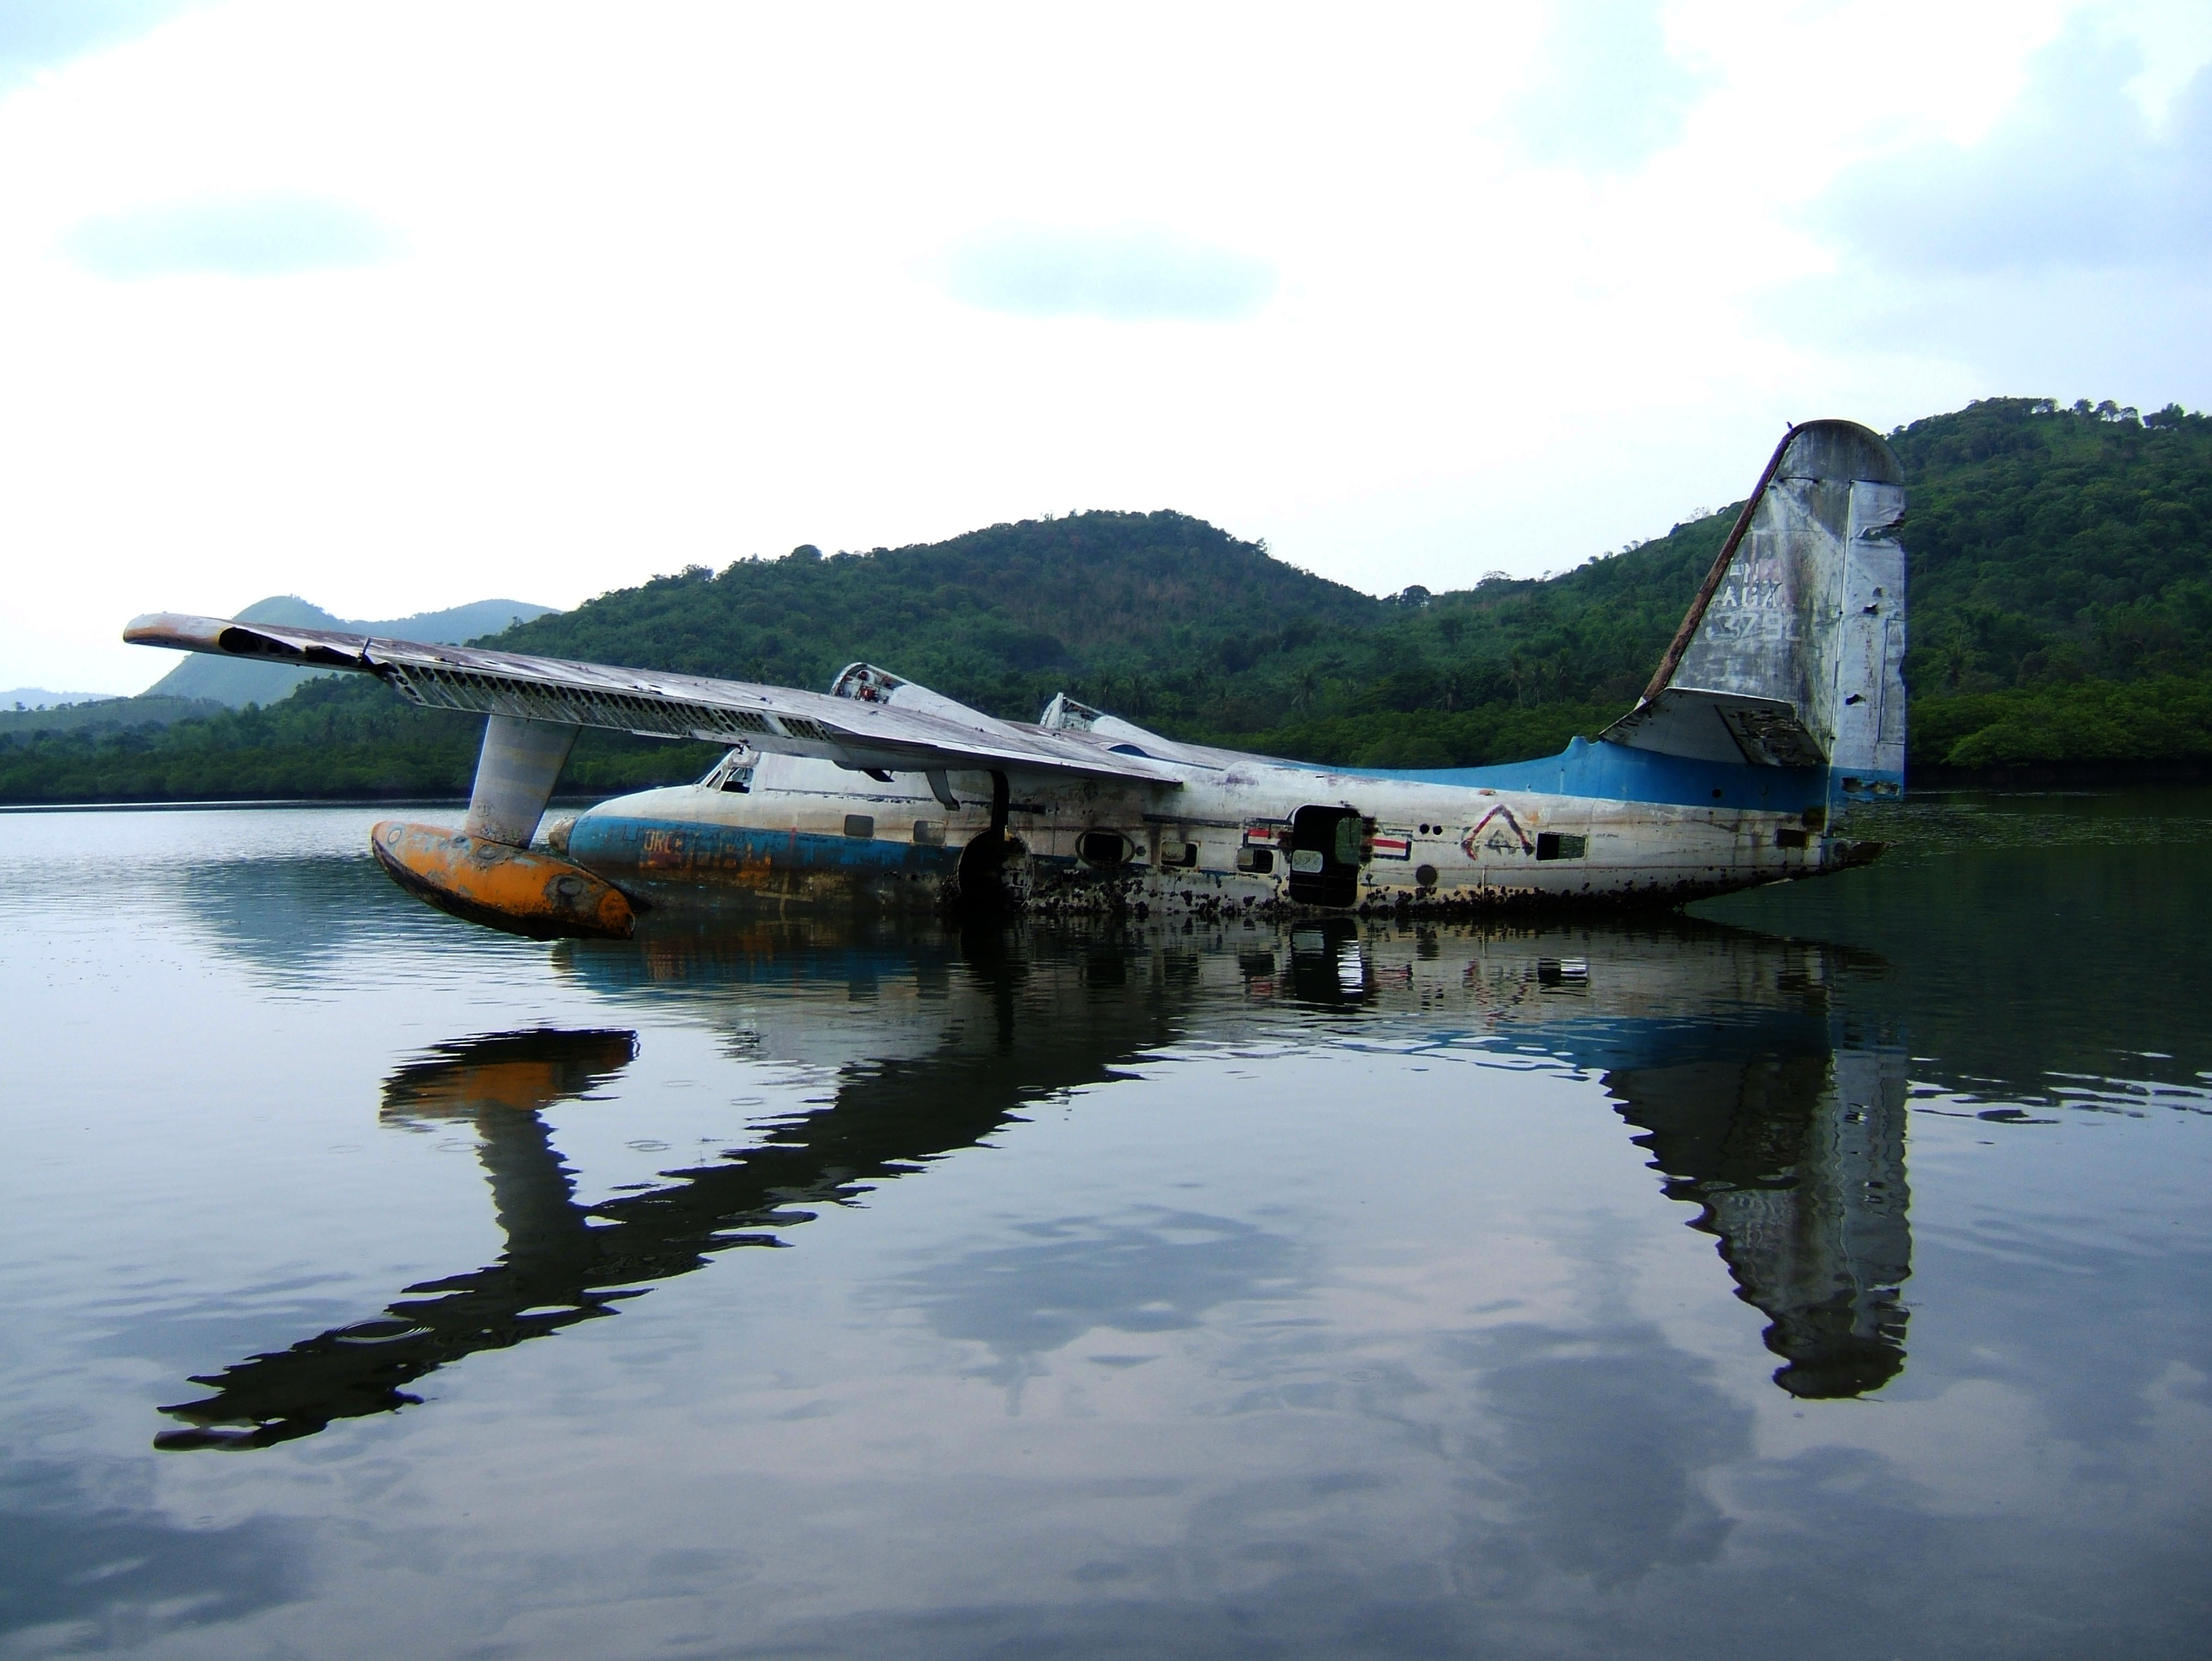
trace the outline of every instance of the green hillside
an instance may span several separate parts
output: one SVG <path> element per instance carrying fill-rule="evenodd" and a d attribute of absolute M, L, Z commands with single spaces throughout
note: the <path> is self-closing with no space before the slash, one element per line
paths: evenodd
<path fill-rule="evenodd" d="M 852 659 L 866 658 L 999 714 L 1028 719 L 1058 689 L 1180 736 L 1350 766 L 1441 766 L 1534 756 L 1598 729 L 1631 706 L 1723 539 L 1734 507 L 1545 581 L 1490 579 L 1463 591 L 1371 597 L 1289 567 L 1215 527 L 1176 513 L 1097 512 L 990 527 L 940 543 L 690 568 L 509 629 L 497 644 L 522 651 L 818 688 Z M 1912 763 L 1915 768 L 2203 762 L 2212 744 L 2212 420 L 2171 409 L 2156 414 L 1996 398 L 1893 433 L 1911 487 Z M 0 734 L 0 801 L 460 791 L 471 775 L 478 723 L 414 711 L 372 682 L 313 682 L 277 705 L 150 730 Z M 610 790 L 696 773 L 709 752 L 586 734 L 568 779 L 579 790 Z"/>
<path fill-rule="evenodd" d="M 716 574 L 702 566 L 522 626 L 501 639 L 519 650 L 820 688 L 848 662 L 864 658 L 997 713 L 1032 720 L 1042 701 L 1061 688 L 1118 688 L 1118 701 L 1200 716 L 1218 686 L 1322 651 L 1325 641 L 1363 638 L 1391 612 L 1387 603 L 1298 570 L 1207 524 L 1175 512 L 1097 512 L 990 527 L 935 544 L 826 555 L 807 546 L 779 561 L 739 561 Z"/>
<path fill-rule="evenodd" d="M 47 732 L 68 732 L 97 735 L 133 728 L 160 728 L 183 720 L 203 718 L 220 713 L 225 706 L 212 700 L 155 694 L 150 692 L 133 697 L 118 697 L 39 708 L 0 709 L 0 743 L 9 736 Z"/>

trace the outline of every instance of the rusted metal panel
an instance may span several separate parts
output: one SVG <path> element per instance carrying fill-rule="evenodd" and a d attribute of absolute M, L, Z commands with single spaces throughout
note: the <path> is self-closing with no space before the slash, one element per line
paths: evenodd
<path fill-rule="evenodd" d="M 1688 759 L 1779 767 L 1819 767 L 1826 760 L 1798 715 L 1796 706 L 1786 700 L 1733 693 L 1669 688 L 1613 724 L 1606 735 L 1610 740 Z"/>
<path fill-rule="evenodd" d="M 1739 548 L 1765 498 L 1767 489 L 1796 435 L 1793 426 L 1777 446 L 1750 495 L 1747 499 L 1724 543 L 1642 696 L 1645 702 L 1657 698 L 1661 691 L 1672 683 L 1683 657 L 1700 626 L 1707 610 L 1733 564 Z"/>
<path fill-rule="evenodd" d="M 1906 569 L 1905 551 L 1892 532 L 1903 516 L 1905 495 L 1900 485 L 1859 481 L 1853 485 L 1833 686 L 1830 708 L 1834 733 L 1831 764 L 1846 777 L 1860 777 L 1875 794 L 1888 781 L 1902 782 L 1905 762 L 1907 694 L 1900 675 L 1906 649 Z"/>
<path fill-rule="evenodd" d="M 1829 766 L 1856 785 L 1901 785 L 1904 764 L 1904 554 L 1890 533 L 1904 512 L 1903 470 L 1880 436 L 1850 422 L 1823 420 L 1791 429 L 1745 507 L 1638 708 L 1607 730 L 1607 740 L 1671 755 L 1779 767 Z"/>
<path fill-rule="evenodd" d="M 634 928 L 635 912 L 628 898 L 605 879 L 567 859 L 441 827 L 385 821 L 372 827 L 371 847 L 381 867 L 403 888 L 443 911 L 468 920 L 532 938 L 581 937 L 628 938 Z"/>
<path fill-rule="evenodd" d="M 1006 900 L 1051 914 L 1277 914 L 1301 908 L 1288 859 L 1293 813 L 1318 803 L 1375 821 L 1343 909 L 1365 912 L 1462 912 L 1541 904 L 1665 904 L 1834 869 L 1866 853 L 1808 825 L 1803 814 L 1702 809 L 1439 786 L 1269 766 L 1234 770 L 1185 786 L 1170 816 L 1141 788 L 1014 777 L 1006 857 L 994 872 Z M 901 779 L 861 797 L 828 764 L 779 757 L 763 761 L 742 797 L 702 785 L 667 788 L 611 802 L 580 816 L 567 844 L 576 858 L 621 883 L 749 895 L 785 909 L 864 904 L 894 910 L 926 909 L 944 899 L 963 848 L 992 833 L 982 777 L 954 776 L 973 806 L 933 817 L 934 799 Z M 842 833 L 842 815 L 865 804 L 878 834 L 858 843 Z M 916 822 L 945 837 L 939 845 L 913 834 Z M 1101 858 L 1107 837 L 1126 858 Z"/>

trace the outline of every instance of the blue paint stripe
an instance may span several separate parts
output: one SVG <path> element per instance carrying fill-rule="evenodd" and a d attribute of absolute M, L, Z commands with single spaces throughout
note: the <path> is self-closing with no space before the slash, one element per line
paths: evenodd
<path fill-rule="evenodd" d="M 732 870 L 766 861 L 776 868 L 896 872 L 904 875 L 949 875 L 957 864 L 957 850 L 905 842 L 651 818 L 629 818 L 594 811 L 579 819 L 571 834 L 568 856 L 588 869 L 636 870 L 648 876 L 711 876 L 717 869 Z"/>
<path fill-rule="evenodd" d="M 1458 787 L 1523 791 L 1613 801 L 1629 801 L 1705 807 L 1719 805 L 1787 813 L 1826 804 L 1844 796 L 1840 782 L 1828 768 L 1784 768 L 1690 760 L 1610 743 L 1591 743 L 1577 736 L 1559 755 L 1534 761 L 1471 768 L 1413 770 L 1362 770 L 1356 775 Z M 1901 791 L 1902 775 L 1866 774 L 1863 785 L 1886 785 Z"/>

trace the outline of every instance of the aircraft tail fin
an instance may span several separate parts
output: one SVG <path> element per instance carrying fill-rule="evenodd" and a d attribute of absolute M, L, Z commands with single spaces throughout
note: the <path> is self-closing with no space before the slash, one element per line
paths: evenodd
<path fill-rule="evenodd" d="M 1776 450 L 1636 709 L 1601 735 L 1608 742 L 1682 757 L 1764 766 L 1828 768 L 1833 796 L 1860 800 L 1893 798 L 1903 791 L 1906 725 L 1905 553 L 1893 533 L 1905 509 L 1904 471 L 1880 435 L 1850 421 L 1823 420 L 1793 427 Z"/>

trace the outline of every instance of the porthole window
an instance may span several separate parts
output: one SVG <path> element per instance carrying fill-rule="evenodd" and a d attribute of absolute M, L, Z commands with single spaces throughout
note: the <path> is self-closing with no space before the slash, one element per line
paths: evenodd
<path fill-rule="evenodd" d="M 913 824 L 912 840 L 915 845 L 923 846 L 943 846 L 945 840 L 945 827 L 940 821 L 931 820 L 916 820 Z"/>
<path fill-rule="evenodd" d="M 872 815 L 848 814 L 843 819 L 843 833 L 845 836 L 858 840 L 869 840 L 874 836 L 874 821 Z"/>
<path fill-rule="evenodd" d="M 1198 864 L 1199 852 L 1198 844 L 1178 840 L 1163 840 L 1160 848 L 1160 863 L 1163 867 L 1194 868 Z"/>
<path fill-rule="evenodd" d="M 1537 835 L 1536 857 L 1538 860 L 1579 859 L 1587 856 L 1587 840 L 1585 836 L 1544 832 Z"/>
<path fill-rule="evenodd" d="M 1078 839 L 1077 849 L 1078 858 L 1085 864 L 1098 867 L 1117 866 L 1127 862 L 1133 851 L 1128 840 L 1116 831 L 1090 831 L 1083 834 Z"/>

